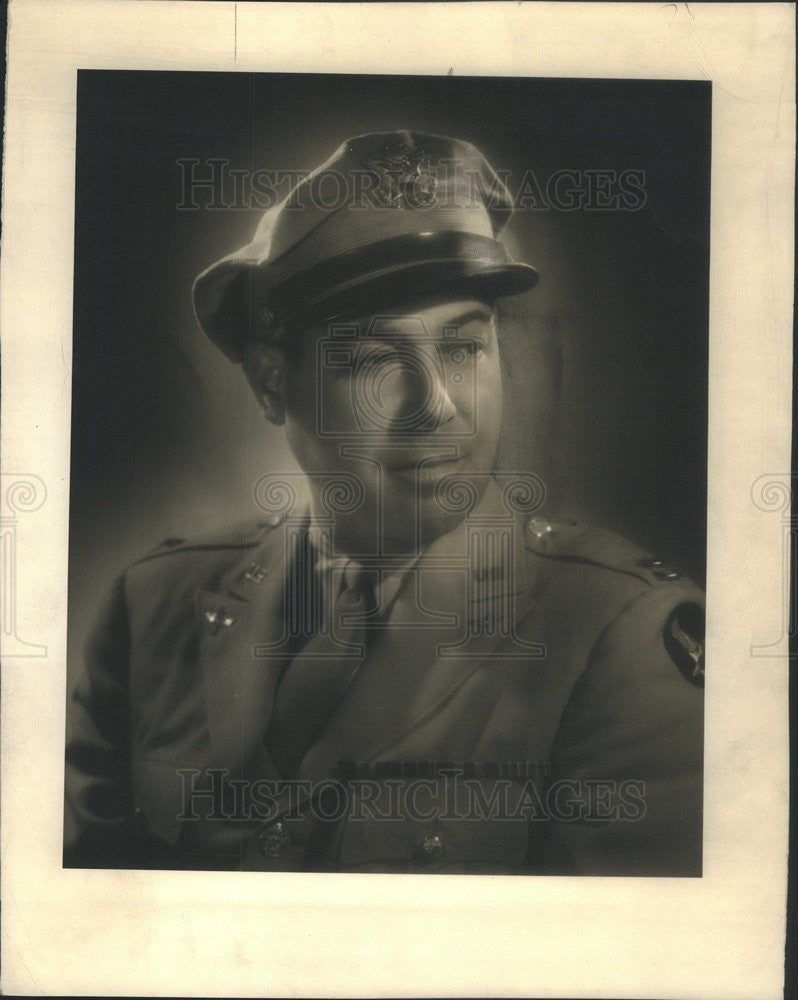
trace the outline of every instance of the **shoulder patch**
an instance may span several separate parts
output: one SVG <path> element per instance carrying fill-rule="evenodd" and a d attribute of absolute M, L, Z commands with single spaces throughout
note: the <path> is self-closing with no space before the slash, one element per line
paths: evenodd
<path fill-rule="evenodd" d="M 663 639 L 667 652 L 684 677 L 696 686 L 703 687 L 705 675 L 705 614 L 700 605 L 693 603 L 684 603 L 677 606 L 668 617 L 663 630 Z"/>
<path fill-rule="evenodd" d="M 675 582 L 683 579 L 683 575 L 660 559 L 652 557 L 637 545 L 612 532 L 575 521 L 557 518 L 546 518 L 534 516 L 526 524 L 526 546 L 528 550 L 545 557 L 574 561 L 601 567 L 634 576 L 654 586 L 662 582 Z"/>

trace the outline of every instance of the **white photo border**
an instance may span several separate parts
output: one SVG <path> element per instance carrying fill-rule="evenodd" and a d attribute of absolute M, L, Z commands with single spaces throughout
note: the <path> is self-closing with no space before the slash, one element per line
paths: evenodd
<path fill-rule="evenodd" d="M 3 503 L 16 497 L 13 635 L 9 632 L 9 598 L 3 606 L 2 790 L 3 990 L 22 995 L 565 996 L 741 998 L 782 996 L 787 840 L 787 668 L 785 535 L 789 539 L 794 187 L 794 5 L 788 4 L 671 3 L 267 4 L 94 0 L 12 0 L 10 5 L 1 266 Z M 76 71 L 89 68 L 211 71 L 386 73 L 712 80 L 713 85 L 709 384 L 708 610 L 704 875 L 698 879 L 415 876 L 64 870 L 61 865 L 67 585 Z M 12 517 L 3 506 L 4 545 Z M 20 655 L 19 638 L 38 651 Z"/>

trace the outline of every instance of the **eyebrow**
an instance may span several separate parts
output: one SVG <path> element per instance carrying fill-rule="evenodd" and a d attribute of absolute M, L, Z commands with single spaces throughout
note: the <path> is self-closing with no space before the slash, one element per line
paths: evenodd
<path fill-rule="evenodd" d="M 442 327 L 457 326 L 464 326 L 475 319 L 480 319 L 488 323 L 492 316 L 492 312 L 483 307 L 477 307 L 454 317 L 441 324 Z"/>
<path fill-rule="evenodd" d="M 479 319 L 486 323 L 490 321 L 493 316 L 493 311 L 487 307 L 483 306 L 478 306 L 448 319 L 440 324 L 441 329 L 456 327 L 458 328 L 466 325 L 474 320 Z M 379 335 L 373 338 L 375 340 L 380 340 L 384 338 L 389 338 L 392 333 L 401 333 L 401 327 L 387 327 L 380 331 Z"/>

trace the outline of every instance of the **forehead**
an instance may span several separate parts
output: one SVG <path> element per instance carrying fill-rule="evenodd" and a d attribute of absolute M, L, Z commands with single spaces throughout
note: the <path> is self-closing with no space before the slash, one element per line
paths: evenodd
<path fill-rule="evenodd" d="M 319 336 L 350 334 L 360 337 L 425 337 L 440 339 L 458 336 L 462 329 L 464 337 L 473 330 L 491 324 L 494 312 L 494 304 L 489 298 L 470 295 L 457 296 L 449 295 L 444 298 L 431 296 L 387 304 L 385 308 L 336 318 L 323 325 L 304 332 L 303 337 L 310 335 L 316 340 Z"/>

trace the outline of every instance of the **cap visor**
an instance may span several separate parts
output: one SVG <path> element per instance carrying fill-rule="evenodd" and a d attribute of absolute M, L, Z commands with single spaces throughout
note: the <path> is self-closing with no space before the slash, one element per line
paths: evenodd
<path fill-rule="evenodd" d="M 492 299 L 520 294 L 534 287 L 538 281 L 538 273 L 530 264 L 514 263 L 497 264 L 490 261 L 452 259 L 448 260 L 435 259 L 393 266 L 385 271 L 375 271 L 339 286 L 282 317 L 283 324 L 295 330 L 342 318 L 366 315 L 382 309 L 391 311 L 410 306 L 420 297 L 439 290 L 456 296 L 468 292 L 477 293 Z"/>

